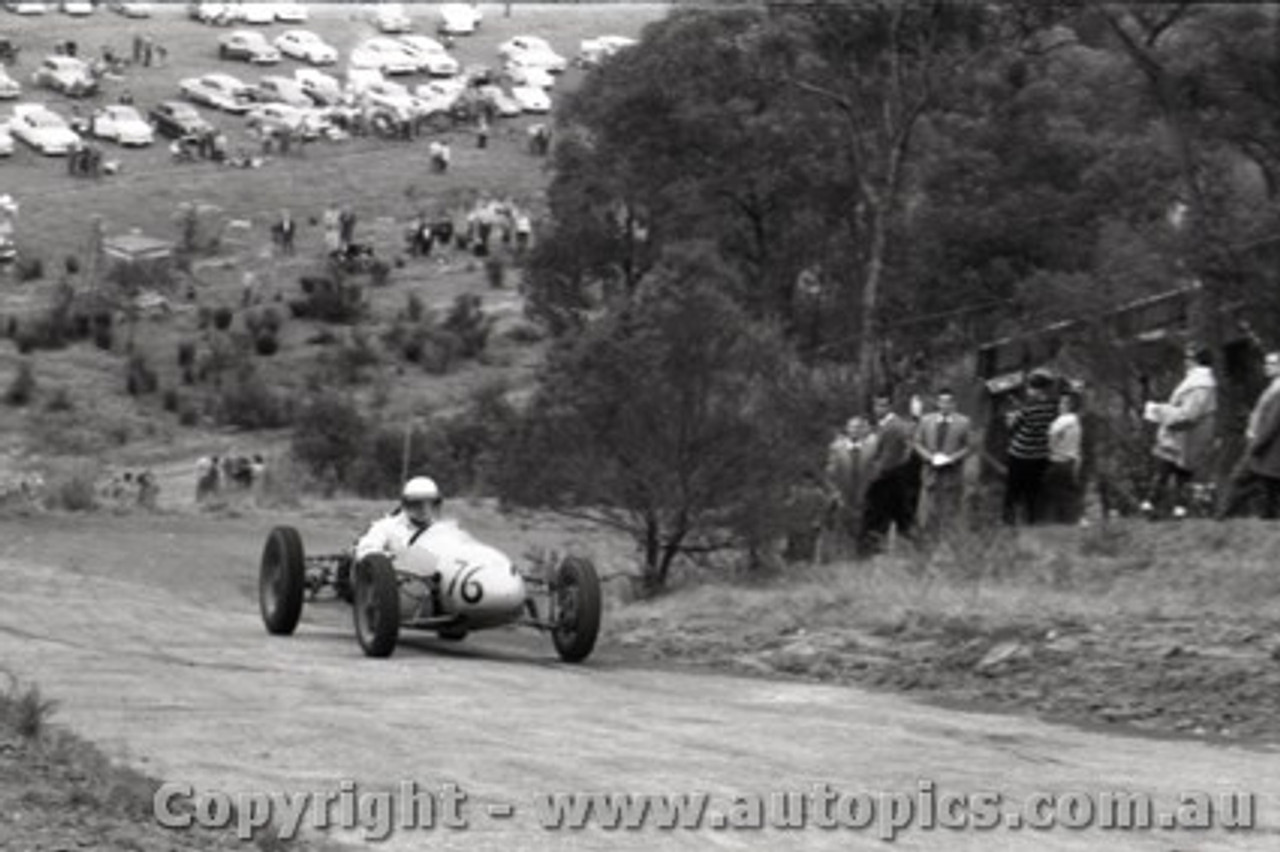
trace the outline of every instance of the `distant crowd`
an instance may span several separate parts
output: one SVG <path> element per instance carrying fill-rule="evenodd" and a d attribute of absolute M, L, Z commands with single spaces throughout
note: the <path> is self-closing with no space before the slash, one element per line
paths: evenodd
<path fill-rule="evenodd" d="M 233 453 L 222 456 L 216 455 L 204 456 L 197 460 L 195 498 L 197 504 L 209 503 L 229 495 L 242 494 L 257 496 L 265 481 L 267 466 L 264 456 L 260 453 L 249 455 Z"/>

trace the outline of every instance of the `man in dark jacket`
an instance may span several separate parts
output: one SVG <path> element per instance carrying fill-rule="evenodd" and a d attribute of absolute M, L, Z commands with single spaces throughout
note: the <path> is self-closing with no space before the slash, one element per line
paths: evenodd
<path fill-rule="evenodd" d="M 1053 379 L 1045 373 L 1035 372 L 1029 377 L 1027 399 L 1019 409 L 1009 415 L 1010 438 L 1007 453 L 1007 475 L 1002 516 L 1006 524 L 1017 524 L 1020 513 L 1029 525 L 1041 521 L 1043 481 L 1049 465 L 1049 428 L 1058 415 L 1058 402 L 1053 393 Z"/>
<path fill-rule="evenodd" d="M 1264 370 L 1270 382 L 1259 398 L 1250 416 L 1246 433 L 1246 450 L 1232 475 L 1220 517 L 1238 514 L 1257 492 L 1261 492 L 1263 499 L 1262 517 L 1269 519 L 1280 517 L 1280 350 L 1266 354 L 1264 362 Z"/>
<path fill-rule="evenodd" d="M 891 526 L 896 527 L 899 536 L 910 536 L 914 529 L 921 474 L 920 460 L 914 449 L 915 424 L 894 412 L 889 394 L 878 394 L 873 401 L 876 442 L 871 464 L 871 480 L 866 496 L 860 550 L 864 555 L 880 551 Z"/>

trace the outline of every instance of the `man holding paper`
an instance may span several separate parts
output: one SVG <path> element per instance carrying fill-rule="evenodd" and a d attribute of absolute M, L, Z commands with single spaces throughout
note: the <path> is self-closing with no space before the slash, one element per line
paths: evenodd
<path fill-rule="evenodd" d="M 954 523 L 960 514 L 964 495 L 963 463 L 972 450 L 970 418 L 957 412 L 954 394 L 948 389 L 939 389 L 936 399 L 937 410 L 924 416 L 917 428 L 914 442 L 915 450 L 924 463 L 920 509 L 926 528 L 935 533 L 942 525 Z"/>

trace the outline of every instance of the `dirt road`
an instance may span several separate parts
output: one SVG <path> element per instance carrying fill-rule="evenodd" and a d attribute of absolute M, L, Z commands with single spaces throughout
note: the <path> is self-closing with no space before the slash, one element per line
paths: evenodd
<path fill-rule="evenodd" d="M 865 830 L 817 827 L 818 811 L 806 829 L 550 830 L 539 825 L 538 794 L 569 792 L 711 793 L 710 809 L 751 822 L 748 811 L 732 811 L 733 796 L 779 791 L 902 791 L 919 804 L 922 779 L 933 782 L 936 796 L 1000 792 L 1000 813 L 1016 811 L 1028 795 L 1128 791 L 1151 795 L 1158 811 L 1174 809 L 1181 791 L 1256 793 L 1258 830 L 1239 832 L 903 828 L 892 845 L 903 850 L 1272 850 L 1280 848 L 1280 755 L 1271 752 L 1093 733 L 1020 718 L 954 711 L 852 689 L 645 669 L 624 661 L 607 646 L 585 667 L 560 665 L 543 637 L 517 632 L 480 635 L 458 646 L 412 637 L 387 661 L 365 660 L 352 638 L 346 610 L 310 608 L 296 637 L 269 639 L 261 626 L 254 595 L 257 556 L 270 519 L 212 519 L 177 515 L 155 517 L 0 520 L 0 663 L 38 682 L 61 705 L 57 716 L 116 756 L 164 779 L 235 793 L 392 789 L 407 781 L 430 793 L 454 783 L 468 798 L 457 809 L 469 827 L 397 830 L 381 847 L 484 849 L 872 849 L 888 847 L 875 821 Z M 335 547 L 349 526 L 306 517 L 299 525 L 313 550 Z M 829 798 L 832 818 L 853 815 Z"/>

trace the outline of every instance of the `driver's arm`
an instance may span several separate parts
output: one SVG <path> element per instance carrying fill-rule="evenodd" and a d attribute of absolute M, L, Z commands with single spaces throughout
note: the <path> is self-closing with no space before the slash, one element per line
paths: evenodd
<path fill-rule="evenodd" d="M 354 558 L 358 562 L 370 553 L 389 553 L 391 549 L 391 543 L 390 528 L 391 518 L 382 518 L 372 523 L 369 528 L 357 541 L 354 552 Z"/>

